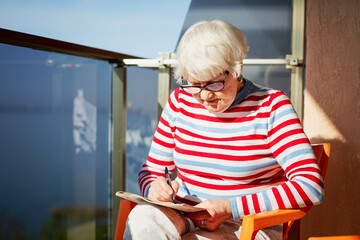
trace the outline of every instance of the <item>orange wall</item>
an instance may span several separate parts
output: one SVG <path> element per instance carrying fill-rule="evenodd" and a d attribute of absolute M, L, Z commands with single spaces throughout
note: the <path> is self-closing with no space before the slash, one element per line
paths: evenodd
<path fill-rule="evenodd" d="M 360 12 L 360 0 L 308 0 L 306 10 L 306 66 L 305 70 L 306 78 L 304 106 L 304 128 L 312 143 L 327 142 L 332 143 L 331 155 L 325 182 L 325 197 L 322 204 L 312 209 L 302 222 L 302 240 L 310 236 L 318 236 L 360 234 L 360 22 L 359 18 Z"/>

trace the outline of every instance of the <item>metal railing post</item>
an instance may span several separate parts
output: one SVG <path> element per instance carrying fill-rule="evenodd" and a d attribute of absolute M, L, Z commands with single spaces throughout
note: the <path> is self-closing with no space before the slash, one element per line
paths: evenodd
<path fill-rule="evenodd" d="M 165 106 L 171 91 L 171 67 L 166 65 L 161 64 L 159 65 L 158 86 L 158 119 L 160 119 L 161 114 Z M 160 57 L 160 59 L 171 59 L 171 53 L 159 53 Z"/>
<path fill-rule="evenodd" d="M 126 68 L 122 66 L 117 66 L 113 68 L 112 81 L 112 143 L 111 145 L 113 149 L 112 162 L 112 178 L 113 182 L 111 191 L 112 195 L 111 197 L 112 201 L 111 228 L 111 239 L 113 239 L 116 228 L 117 219 L 118 213 L 119 208 L 120 198 L 116 197 L 115 193 L 120 190 L 125 191 L 126 182 L 125 184 L 126 176 L 126 105 Z"/>
<path fill-rule="evenodd" d="M 303 117 L 303 103 L 304 81 L 304 46 L 305 24 L 305 0 L 293 0 L 292 28 L 292 40 L 291 47 L 292 51 L 291 55 L 288 55 L 287 58 L 291 63 L 286 66 L 291 69 L 291 79 L 290 98 L 293 105 L 301 121 L 302 121 Z"/>

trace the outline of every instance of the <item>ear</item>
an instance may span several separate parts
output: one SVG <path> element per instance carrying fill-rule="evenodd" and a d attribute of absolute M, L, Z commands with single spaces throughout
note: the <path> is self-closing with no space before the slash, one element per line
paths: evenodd
<path fill-rule="evenodd" d="M 236 61 L 236 63 L 234 67 L 234 71 L 237 73 L 239 73 L 239 75 L 237 77 L 241 76 L 243 71 L 243 61 L 241 58 L 241 61 Z"/>

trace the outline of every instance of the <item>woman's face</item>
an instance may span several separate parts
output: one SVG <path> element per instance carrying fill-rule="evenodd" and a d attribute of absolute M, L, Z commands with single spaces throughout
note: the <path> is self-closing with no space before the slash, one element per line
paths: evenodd
<path fill-rule="evenodd" d="M 220 91 L 210 91 L 205 88 L 203 88 L 201 92 L 193 95 L 194 98 L 208 110 L 214 113 L 221 113 L 228 109 L 233 102 L 239 89 L 241 88 L 241 82 L 240 82 L 229 73 L 226 77 L 224 73 L 217 77 L 212 80 L 206 81 L 198 81 L 193 79 L 189 79 L 188 82 L 189 85 L 198 86 L 203 86 L 210 83 L 223 80 L 225 77 L 225 84 L 224 88 Z"/>

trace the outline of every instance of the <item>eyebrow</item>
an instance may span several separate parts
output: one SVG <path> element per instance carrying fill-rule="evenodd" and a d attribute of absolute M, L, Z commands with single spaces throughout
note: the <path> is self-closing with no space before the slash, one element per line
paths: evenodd
<path fill-rule="evenodd" d="M 222 76 L 223 78 L 225 74 L 222 74 L 218 76 L 212 80 L 204 81 L 197 81 L 192 83 L 192 85 L 196 86 L 195 85 L 195 84 L 198 85 L 202 86 L 201 85 L 202 82 L 203 84 L 204 85 L 214 82 L 222 81 Z M 186 78 L 185 80 L 188 84 L 190 83 Z"/>

